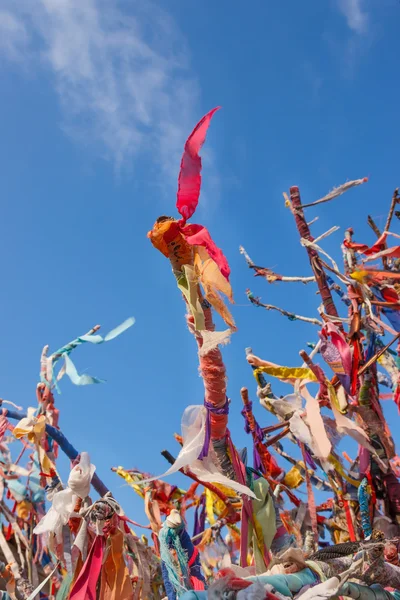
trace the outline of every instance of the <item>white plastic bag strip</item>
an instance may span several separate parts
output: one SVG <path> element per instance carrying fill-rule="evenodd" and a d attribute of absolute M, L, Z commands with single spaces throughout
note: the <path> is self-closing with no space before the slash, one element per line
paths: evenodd
<path fill-rule="evenodd" d="M 202 481 L 210 483 L 219 483 L 249 497 L 256 498 L 254 494 L 249 488 L 229 479 L 219 472 L 217 467 L 209 456 L 200 461 L 198 458 L 204 445 L 206 431 L 207 411 L 204 406 L 191 405 L 186 408 L 183 414 L 181 422 L 181 427 L 183 446 L 176 459 L 174 464 L 163 474 L 137 482 L 137 485 L 143 485 L 157 479 L 162 479 L 178 471 L 183 468 L 187 467 Z"/>

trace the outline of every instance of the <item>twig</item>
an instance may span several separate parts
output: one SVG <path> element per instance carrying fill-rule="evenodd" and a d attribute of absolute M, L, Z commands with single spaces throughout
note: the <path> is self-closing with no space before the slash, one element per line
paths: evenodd
<path fill-rule="evenodd" d="M 355 282 L 356 281 L 352 280 L 341 273 L 337 270 L 327 264 L 324 260 L 320 258 L 320 262 L 322 266 L 337 276 L 341 281 L 347 285 L 353 285 L 354 287 Z"/>
<path fill-rule="evenodd" d="M 382 234 L 373 219 L 369 214 L 367 220 L 369 225 L 376 235 L 378 239 L 380 238 Z M 387 268 L 387 258 L 383 256 L 382 259 L 382 263 L 384 268 Z"/>
<path fill-rule="evenodd" d="M 393 193 L 392 200 L 387 219 L 385 227 L 385 231 L 389 231 L 394 211 L 394 209 L 396 205 L 400 200 L 399 194 L 399 190 L 400 189 L 396 188 Z"/>
<path fill-rule="evenodd" d="M 393 193 L 392 199 L 388 214 L 384 231 L 389 233 L 389 230 L 393 216 L 394 210 L 396 205 L 400 200 L 398 192 L 398 188 L 396 188 Z M 382 256 L 382 263 L 385 269 L 389 268 L 388 267 L 388 259 L 386 256 Z M 387 243 L 385 243 L 384 246 L 385 250 L 387 247 Z"/>
<path fill-rule="evenodd" d="M 265 447 L 273 446 L 277 443 L 283 438 L 290 433 L 290 428 L 288 425 L 285 429 L 274 436 L 270 438 L 267 437 L 265 440 Z"/>
<path fill-rule="evenodd" d="M 368 224 L 374 232 L 379 239 L 381 235 L 381 233 L 379 229 L 373 219 L 369 214 L 367 219 L 368 223 Z"/>
<path fill-rule="evenodd" d="M 281 276 L 279 280 L 283 282 L 300 282 L 306 284 L 310 283 L 315 282 L 315 277 L 313 276 L 306 277 L 296 276 Z"/>
<path fill-rule="evenodd" d="M 191 538 L 192 542 L 198 539 L 203 537 L 206 532 L 210 530 L 212 531 L 222 529 L 224 526 L 229 525 L 233 525 L 225 518 L 221 518 L 223 519 L 218 519 L 215 523 L 208 528 L 196 535 Z"/>
<path fill-rule="evenodd" d="M 284 421 L 271 426 L 269 426 L 262 428 L 261 429 L 264 435 L 266 435 L 266 436 L 273 432 L 286 427 L 287 425 L 288 424 Z"/>
<path fill-rule="evenodd" d="M 240 246 L 239 249 L 240 253 L 244 256 L 249 268 L 254 269 L 252 270 L 256 271 L 256 276 L 261 276 L 265 278 L 269 283 L 274 283 L 275 281 L 292 282 L 300 282 L 305 284 L 315 282 L 315 277 L 311 276 L 310 277 L 292 276 L 282 276 L 276 273 L 271 269 L 255 265 L 255 264 L 247 253 L 244 247 Z"/>
<path fill-rule="evenodd" d="M 376 354 L 361 367 L 358 372 L 358 376 L 362 375 L 371 365 L 377 361 L 384 352 L 388 350 L 390 346 L 392 346 L 394 342 L 400 338 L 400 331 L 388 344 L 379 350 Z"/>
<path fill-rule="evenodd" d="M 275 310 L 279 312 L 288 318 L 292 321 L 298 320 L 320 326 L 324 324 L 317 319 L 303 316 L 290 312 L 276 306 L 268 304 L 265 304 L 260 301 L 260 298 L 254 297 L 251 291 L 247 290 L 246 292 L 247 296 L 251 303 L 259 307 L 261 307 L 267 310 Z"/>
<path fill-rule="evenodd" d="M 239 252 L 243 255 L 244 255 L 246 261 L 249 267 L 252 268 L 254 265 L 255 264 L 249 256 L 243 246 L 240 246 L 239 248 Z"/>
<path fill-rule="evenodd" d="M 393 194 L 391 203 L 388 214 L 384 231 L 385 233 L 389 233 L 389 230 L 393 216 L 396 204 L 400 202 L 399 190 L 396 188 Z M 377 237 L 380 238 L 382 234 L 371 216 L 368 216 L 367 222 L 373 230 Z M 388 267 L 388 258 L 384 255 L 381 257 L 383 266 L 386 270 Z M 387 247 L 387 243 L 384 243 L 384 249 L 388 248 Z"/>

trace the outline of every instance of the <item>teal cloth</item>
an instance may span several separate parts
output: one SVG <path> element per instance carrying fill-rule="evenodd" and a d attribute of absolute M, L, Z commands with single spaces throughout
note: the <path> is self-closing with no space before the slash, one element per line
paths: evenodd
<path fill-rule="evenodd" d="M 279 593 L 292 598 L 299 592 L 301 588 L 307 585 L 312 585 L 319 582 L 318 578 L 312 570 L 307 568 L 297 573 L 285 575 L 283 574 L 259 576 L 255 577 L 250 577 L 247 579 L 254 582 L 257 581 L 263 584 L 269 584 Z"/>
<path fill-rule="evenodd" d="M 56 600 L 66 600 L 68 597 L 72 582 L 72 576 L 71 574 L 67 574 L 64 578 L 58 591 L 56 598 Z"/>
<path fill-rule="evenodd" d="M 288 597 L 292 598 L 299 592 L 301 588 L 307 585 L 312 585 L 319 583 L 319 579 L 315 573 L 310 569 L 307 568 L 295 574 L 290 574 L 286 575 L 282 574 L 252 577 L 246 578 L 250 581 L 255 582 L 257 581 L 264 585 L 269 584 L 278 592 Z M 180 600 L 207 600 L 207 592 L 200 592 L 188 591 L 180 597 Z"/>

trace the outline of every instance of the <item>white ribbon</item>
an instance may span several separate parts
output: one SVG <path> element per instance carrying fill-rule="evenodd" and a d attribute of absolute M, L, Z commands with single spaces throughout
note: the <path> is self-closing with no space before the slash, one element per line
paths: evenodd
<path fill-rule="evenodd" d="M 136 482 L 137 485 L 143 485 L 157 479 L 162 479 L 186 467 L 189 468 L 200 481 L 210 483 L 219 483 L 241 494 L 256 498 L 255 494 L 247 487 L 232 480 L 221 474 L 209 455 L 200 461 L 198 458 L 204 446 L 206 429 L 207 409 L 203 406 L 199 406 L 191 405 L 186 408 L 182 416 L 181 425 L 183 444 L 182 448 L 173 465 L 164 474 Z"/>
<path fill-rule="evenodd" d="M 62 529 L 74 513 L 74 507 L 78 497 L 84 499 L 89 495 L 91 480 L 95 471 L 96 467 L 90 463 L 90 459 L 88 453 L 82 451 L 80 462 L 71 470 L 68 481 L 68 488 L 55 493 L 52 500 L 52 505 L 49 510 L 34 529 L 34 533 L 37 535 L 48 532 L 53 532 L 59 540 L 62 538 Z"/>
<path fill-rule="evenodd" d="M 57 564 L 54 568 L 49 574 L 35 590 L 31 593 L 27 599 L 28 600 L 34 600 L 39 593 L 45 586 L 51 578 L 55 573 L 58 568 L 59 564 L 58 562 Z"/>

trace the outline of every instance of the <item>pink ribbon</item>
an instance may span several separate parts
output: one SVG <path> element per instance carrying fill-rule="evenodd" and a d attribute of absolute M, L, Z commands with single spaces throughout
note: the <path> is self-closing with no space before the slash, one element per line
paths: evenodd
<path fill-rule="evenodd" d="M 324 325 L 323 331 L 325 334 L 331 337 L 332 342 L 339 352 L 341 357 L 343 366 L 346 374 L 349 375 L 351 374 L 352 366 L 352 355 L 349 346 L 346 341 L 344 337 L 339 330 L 334 324 L 329 322 Z"/>
<path fill-rule="evenodd" d="M 205 141 L 207 132 L 212 118 L 215 113 L 221 107 L 217 107 L 208 112 L 200 121 L 193 130 L 186 142 L 181 162 L 181 167 L 178 179 L 177 206 L 178 211 L 183 218 L 179 223 L 179 229 L 188 244 L 193 245 L 201 246 L 205 248 L 210 256 L 218 266 L 223 276 L 228 280 L 230 273 L 230 269 L 227 261 L 221 250 L 214 243 L 207 229 L 203 226 L 195 224 L 186 225 L 187 220 L 191 218 L 195 212 L 199 201 L 201 185 L 201 176 L 202 162 L 199 153 Z"/>
<path fill-rule="evenodd" d="M 202 161 L 199 153 L 205 141 L 208 128 L 212 118 L 215 113 L 220 107 L 213 109 L 204 116 L 195 127 L 185 144 L 184 151 L 181 161 L 181 167 L 178 181 L 177 208 L 185 222 L 193 215 L 197 207 L 200 194 Z"/>
<path fill-rule="evenodd" d="M 305 443 L 299 442 L 299 444 L 302 454 L 303 460 L 305 467 L 305 474 L 307 491 L 308 501 L 308 508 L 310 516 L 312 529 L 314 537 L 315 542 L 318 543 L 319 535 L 318 530 L 318 526 L 317 513 L 315 499 L 310 476 L 307 466 L 306 457 L 306 452 L 304 444 Z"/>
<path fill-rule="evenodd" d="M 229 281 L 230 269 L 228 262 L 221 249 L 216 246 L 208 231 L 204 226 L 195 224 L 189 224 L 180 228 L 180 230 L 185 239 L 188 244 L 193 245 L 201 246 L 205 248 L 210 256 L 218 266 L 223 276 Z"/>
<path fill-rule="evenodd" d="M 69 600 L 96 600 L 96 589 L 101 569 L 105 542 L 103 536 L 98 535 L 92 545 L 82 569 L 70 593 Z"/>

